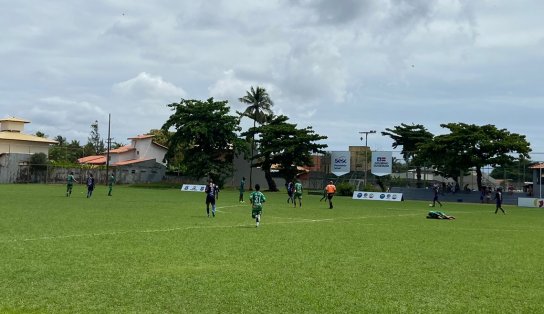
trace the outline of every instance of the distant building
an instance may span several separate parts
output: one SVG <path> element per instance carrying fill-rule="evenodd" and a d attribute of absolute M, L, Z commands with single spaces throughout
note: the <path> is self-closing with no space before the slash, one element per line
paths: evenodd
<path fill-rule="evenodd" d="M 45 138 L 23 133 L 25 124 L 30 123 L 30 121 L 13 117 L 0 119 L 0 183 L 11 183 L 16 182 L 19 176 L 20 166 L 27 165 L 32 155 L 38 153 L 43 153 L 48 157 L 49 146 L 58 142 Z"/>
<path fill-rule="evenodd" d="M 110 157 L 109 166 L 116 172 L 117 182 L 122 183 L 156 182 L 161 181 L 165 174 L 166 170 L 166 163 L 164 160 L 168 148 L 153 141 L 154 135 L 149 135 L 145 134 L 130 138 L 131 144 L 110 150 Z M 88 156 L 78 159 L 79 164 L 96 165 L 106 165 L 107 152 L 103 154 Z"/>

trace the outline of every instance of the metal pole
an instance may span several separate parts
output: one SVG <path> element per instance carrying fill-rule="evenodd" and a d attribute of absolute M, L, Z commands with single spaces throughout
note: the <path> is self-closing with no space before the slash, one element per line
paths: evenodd
<path fill-rule="evenodd" d="M 364 184 L 366 188 L 367 182 L 367 177 L 368 163 L 367 158 L 368 160 L 368 143 L 367 145 L 368 134 L 375 134 L 376 132 L 375 130 L 372 130 L 368 131 L 362 131 L 358 133 L 361 134 L 365 134 L 365 160 L 364 179 Z M 362 136 L 361 139 L 362 141 Z"/>
<path fill-rule="evenodd" d="M 107 185 L 108 183 L 109 175 L 108 177 L 109 167 L 110 156 L 111 142 L 110 134 L 111 126 L 111 114 L 109 114 L 108 127 L 107 147 L 106 162 L 106 177 L 105 181 Z"/>

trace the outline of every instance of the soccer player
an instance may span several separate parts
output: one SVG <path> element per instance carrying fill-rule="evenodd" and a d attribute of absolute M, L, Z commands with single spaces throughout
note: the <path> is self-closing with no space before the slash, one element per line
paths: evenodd
<path fill-rule="evenodd" d="M 302 203 L 302 199 L 303 187 L 300 181 L 298 179 L 294 185 L 294 192 L 293 203 L 295 208 L 296 206 L 296 201 L 298 198 L 299 202 L 299 207 L 301 207 Z"/>
<path fill-rule="evenodd" d="M 291 181 L 289 181 L 286 186 L 287 190 L 288 197 L 287 202 L 288 204 L 290 201 L 294 203 L 293 192 L 294 194 L 294 189 L 293 182 Z"/>
<path fill-rule="evenodd" d="M 496 206 L 495 214 L 497 214 L 497 213 L 499 209 L 505 214 L 505 212 L 503 208 L 502 207 L 503 196 L 502 193 L 502 188 L 498 187 L 495 194 Z"/>
<path fill-rule="evenodd" d="M 259 227 L 260 221 L 261 216 L 263 208 L 262 205 L 266 200 L 265 196 L 264 195 L 260 190 L 260 185 L 256 183 L 255 187 L 255 191 L 253 191 L 250 195 L 250 202 L 252 206 L 252 218 L 254 218 L 256 222 L 256 227 Z"/>
<path fill-rule="evenodd" d="M 333 210 L 333 206 L 332 199 L 336 192 L 336 187 L 333 183 L 333 181 L 329 181 L 329 183 L 325 188 L 325 190 L 327 194 L 327 198 L 329 202 L 329 208 Z"/>
<path fill-rule="evenodd" d="M 109 178 L 108 183 L 109 190 L 108 195 L 108 196 L 112 196 L 112 192 L 113 186 L 115 183 L 115 177 L 113 173 L 112 173 Z"/>
<path fill-rule="evenodd" d="M 212 180 L 210 179 L 207 186 L 206 187 L 204 192 L 206 193 L 206 206 L 207 216 L 210 217 L 210 204 L 212 207 L 212 216 L 215 217 L 216 206 L 215 195 L 215 186 Z"/>
<path fill-rule="evenodd" d="M 92 195 L 95 185 L 95 181 L 93 177 L 92 173 L 89 173 L 86 181 L 87 191 L 87 198 L 90 198 Z"/>
<path fill-rule="evenodd" d="M 439 190 L 439 186 L 438 185 L 434 185 L 433 187 L 433 191 L 434 195 L 433 200 L 432 207 L 435 207 L 435 203 L 438 203 L 442 208 L 442 205 L 440 201 L 438 199 Z"/>
<path fill-rule="evenodd" d="M 244 199 L 245 185 L 245 177 L 243 177 L 240 182 L 239 193 L 239 201 L 240 203 L 244 203 Z"/>
<path fill-rule="evenodd" d="M 67 178 L 67 186 L 66 197 L 71 196 L 73 185 L 74 182 L 77 182 L 74 177 L 74 173 L 72 172 L 71 171 Z"/>

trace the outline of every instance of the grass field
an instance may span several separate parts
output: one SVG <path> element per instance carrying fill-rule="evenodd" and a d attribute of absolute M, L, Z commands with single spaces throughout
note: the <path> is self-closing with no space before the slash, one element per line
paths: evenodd
<path fill-rule="evenodd" d="M 476 312 L 507 313 L 544 313 L 544 210 L 504 206 L 508 214 L 494 214 L 494 205 L 446 203 L 442 210 L 458 218 L 451 221 L 425 220 L 429 202 L 394 202 L 360 201 L 345 197 L 335 197 L 335 208 L 331 211 L 318 195 L 304 195 L 303 208 L 294 208 L 286 204 L 286 193 L 268 193 L 260 228 L 255 228 L 248 204 L 238 204 L 238 191 L 222 191 L 218 203 L 219 212 L 216 218 L 206 218 L 203 194 L 169 189 L 150 189 L 115 186 L 113 198 L 107 196 L 106 186 L 99 186 L 91 199 L 85 198 L 84 187 L 76 185 L 73 196 L 67 199 L 62 185 L 0 185 L 0 312 L 15 313 L 346 313 L 402 312 L 451 313 Z"/>

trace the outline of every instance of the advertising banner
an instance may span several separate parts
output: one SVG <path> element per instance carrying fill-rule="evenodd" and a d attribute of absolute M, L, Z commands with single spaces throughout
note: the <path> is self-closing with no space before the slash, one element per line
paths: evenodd
<path fill-rule="evenodd" d="M 332 151 L 331 154 L 331 172 L 336 175 L 339 176 L 346 174 L 350 172 L 350 152 L 348 151 Z"/>
<path fill-rule="evenodd" d="M 181 188 L 181 191 L 198 192 L 204 192 L 206 185 L 185 184 L 184 184 L 183 185 Z"/>
<path fill-rule="evenodd" d="M 362 200 L 388 201 L 402 201 L 402 193 L 397 193 L 377 192 L 376 192 L 354 191 L 353 195 L 353 199 Z"/>
<path fill-rule="evenodd" d="M 544 206 L 544 199 L 534 198 L 520 198 L 522 197 L 518 198 L 518 206 L 523 207 L 543 208 Z"/>
<path fill-rule="evenodd" d="M 392 151 L 372 151 L 371 168 L 371 173 L 377 176 L 383 176 L 388 175 L 392 173 Z"/>

